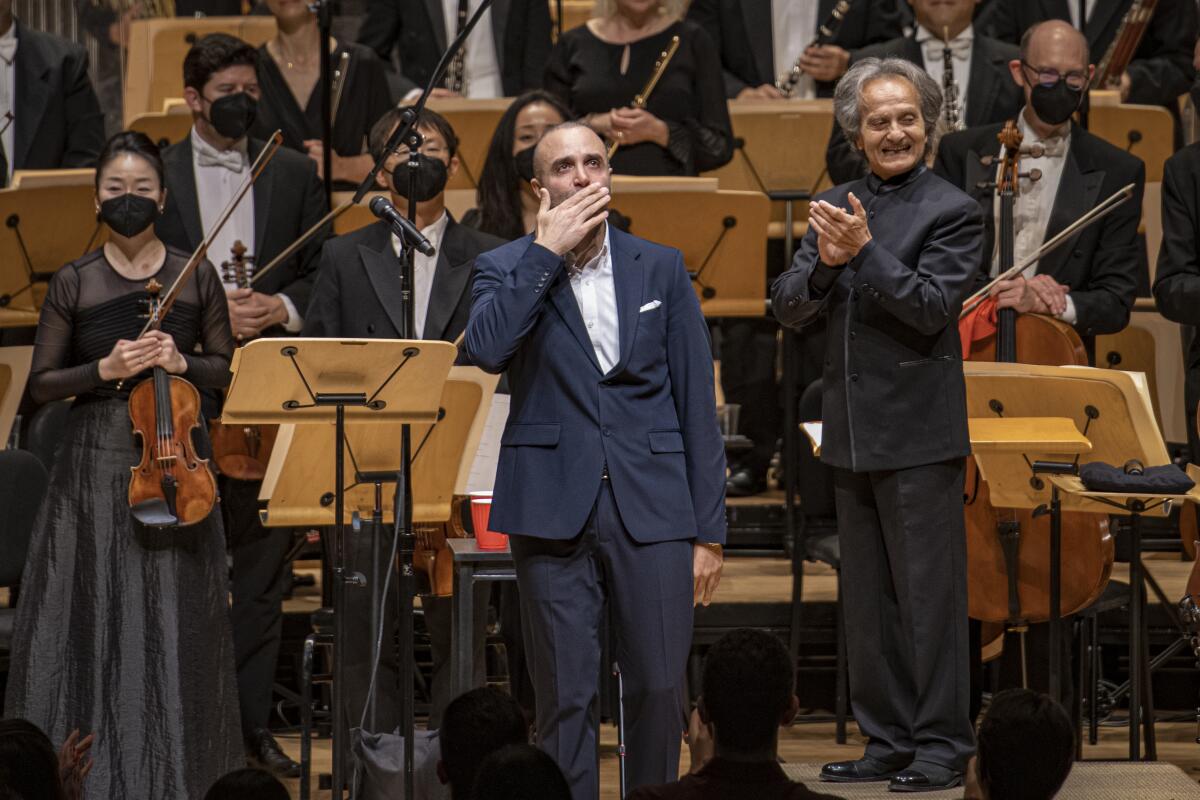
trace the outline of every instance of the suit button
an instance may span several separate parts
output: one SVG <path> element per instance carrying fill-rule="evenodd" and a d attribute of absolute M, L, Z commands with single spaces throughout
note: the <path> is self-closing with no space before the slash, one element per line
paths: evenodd
<path fill-rule="evenodd" d="M 852 373 L 849 377 L 851 382 L 857 382 L 860 376 L 856 373 Z"/>
<path fill-rule="evenodd" d="M 854 331 L 850 331 L 848 335 L 851 340 L 857 339 L 856 338 L 856 332 Z"/>
<path fill-rule="evenodd" d="M 870 218 L 874 218 L 876 213 L 873 209 L 872 211 L 869 212 L 869 216 Z"/>
<path fill-rule="evenodd" d="M 367 333 L 371 334 L 375 332 L 375 326 L 372 324 L 368 324 L 366 329 Z"/>
<path fill-rule="evenodd" d="M 612 434 L 611 429 L 607 428 L 609 427 L 604 427 L 603 429 L 602 427 L 602 432 L 603 436 L 607 437 L 611 437 Z"/>

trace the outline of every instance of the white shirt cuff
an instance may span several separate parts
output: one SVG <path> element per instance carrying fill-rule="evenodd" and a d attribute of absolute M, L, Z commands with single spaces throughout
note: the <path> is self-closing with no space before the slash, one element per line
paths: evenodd
<path fill-rule="evenodd" d="M 1071 325 L 1077 324 L 1077 312 L 1072 296 L 1068 293 L 1066 296 L 1066 308 L 1061 314 L 1057 315 L 1057 318 Z"/>
<path fill-rule="evenodd" d="M 274 296 L 278 298 L 283 302 L 288 314 L 287 320 L 283 326 L 285 331 L 289 333 L 297 333 L 301 331 L 303 323 L 303 319 L 299 314 L 294 304 L 286 294 L 279 293 Z"/>

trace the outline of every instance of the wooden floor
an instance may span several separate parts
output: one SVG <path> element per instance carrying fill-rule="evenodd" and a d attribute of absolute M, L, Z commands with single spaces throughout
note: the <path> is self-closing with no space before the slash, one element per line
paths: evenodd
<path fill-rule="evenodd" d="M 790 564 L 782 558 L 733 558 L 728 561 L 717 599 L 725 603 L 756 602 L 788 600 L 791 590 Z M 831 760 L 854 758 L 861 754 L 864 743 L 852 724 L 847 745 L 835 744 L 833 723 L 796 724 L 781 732 L 779 755 L 788 763 L 820 763 Z M 1200 780 L 1200 744 L 1196 743 L 1198 728 L 1193 722 L 1159 722 L 1156 727 L 1159 760 L 1177 765 L 1194 780 Z M 1182 597 L 1191 564 L 1179 562 L 1177 556 L 1151 555 L 1146 558 L 1147 569 L 1159 582 L 1168 598 Z M 1117 760 L 1126 758 L 1128 753 L 1127 728 L 1116 724 L 1101 727 L 1100 741 L 1096 746 L 1084 745 L 1084 758 L 1091 760 Z M 836 595 L 836 581 L 833 572 L 823 565 L 805 564 L 804 600 L 808 602 L 833 602 Z M 617 767 L 615 753 L 615 729 L 606 725 L 602 730 L 601 798 L 617 798 Z M 328 772 L 330 763 L 330 746 L 328 740 L 320 740 L 314 745 L 316 770 Z M 299 610 L 305 605 L 315 605 L 315 595 L 299 596 L 289 603 L 289 610 Z M 282 735 L 281 742 L 294 757 L 298 757 L 298 739 Z M 1126 579 L 1127 565 L 1116 564 L 1113 578 Z M 687 749 L 681 745 L 683 771 L 688 765 Z M 289 788 L 298 798 L 298 781 L 292 781 Z M 313 797 L 328 798 L 329 792 L 316 792 Z"/>

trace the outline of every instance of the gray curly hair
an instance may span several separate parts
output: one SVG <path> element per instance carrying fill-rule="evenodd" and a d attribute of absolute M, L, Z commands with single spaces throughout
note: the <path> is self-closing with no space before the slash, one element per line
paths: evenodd
<path fill-rule="evenodd" d="M 856 148 L 862 125 L 861 93 L 868 83 L 878 79 L 894 76 L 907 80 L 917 91 L 926 134 L 925 157 L 931 152 L 935 142 L 935 134 L 943 101 L 941 90 L 936 81 L 920 67 L 906 60 L 892 57 L 882 59 L 871 57 L 854 63 L 836 85 L 833 102 L 835 120 L 852 147 Z"/>

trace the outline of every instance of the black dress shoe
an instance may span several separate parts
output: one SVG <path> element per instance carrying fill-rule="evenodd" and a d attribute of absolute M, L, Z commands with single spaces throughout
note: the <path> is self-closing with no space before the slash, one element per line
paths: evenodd
<path fill-rule="evenodd" d="M 892 778 L 889 784 L 889 791 L 896 792 L 920 792 L 944 790 L 951 789 L 962 784 L 963 774 L 948 768 L 932 764 L 923 763 L 916 765 L 912 765 L 899 773 Z"/>
<path fill-rule="evenodd" d="M 857 782 L 878 782 L 890 780 L 904 769 L 903 766 L 889 765 L 869 757 L 865 756 L 857 760 L 827 763 L 822 768 L 820 774 L 821 781 L 850 783 Z"/>
<path fill-rule="evenodd" d="M 762 493 L 766 488 L 765 476 L 761 476 L 750 469 L 745 467 L 733 469 L 727 479 L 727 496 L 740 497 L 750 496 Z"/>
<path fill-rule="evenodd" d="M 301 777 L 301 765 L 289 757 L 281 748 L 273 736 L 268 730 L 260 728 L 255 730 L 247 737 L 246 744 L 248 761 L 262 768 L 278 777 L 295 778 Z"/>

